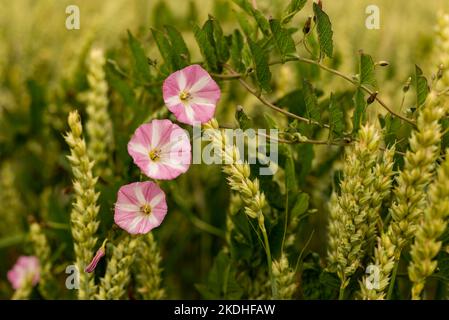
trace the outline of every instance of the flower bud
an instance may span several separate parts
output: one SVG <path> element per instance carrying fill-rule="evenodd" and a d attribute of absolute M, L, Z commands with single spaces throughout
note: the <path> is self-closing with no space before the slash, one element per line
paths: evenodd
<path fill-rule="evenodd" d="M 92 273 L 95 269 L 97 265 L 100 260 L 105 254 L 105 247 L 107 240 L 108 239 L 105 239 L 102 245 L 97 251 L 91 262 L 89 264 L 85 269 L 85 272 L 90 273 Z"/>
<path fill-rule="evenodd" d="M 312 16 L 309 16 L 306 21 L 303 28 L 303 34 L 306 35 L 310 32 L 311 28 L 312 18 Z"/>
<path fill-rule="evenodd" d="M 409 91 L 412 79 L 410 76 L 407 80 L 407 81 L 403 88 L 403 92 L 405 93 Z"/>
<path fill-rule="evenodd" d="M 373 93 L 368 97 L 367 102 L 368 105 L 372 104 L 376 99 L 378 94 L 378 91 L 377 91 Z"/>

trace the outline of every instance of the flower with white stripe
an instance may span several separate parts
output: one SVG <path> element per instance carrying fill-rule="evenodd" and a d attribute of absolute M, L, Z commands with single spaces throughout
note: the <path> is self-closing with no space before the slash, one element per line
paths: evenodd
<path fill-rule="evenodd" d="M 156 183 L 149 181 L 137 182 L 122 186 L 118 192 L 115 208 L 114 220 L 117 225 L 131 234 L 146 234 L 161 224 L 167 213 L 167 207 L 165 194 Z"/>
<path fill-rule="evenodd" d="M 192 125 L 196 123 L 204 123 L 210 120 L 214 115 L 216 106 L 221 94 L 219 86 L 201 66 L 197 65 L 192 65 L 173 73 L 164 81 L 163 88 L 163 96 L 165 103 L 168 108 L 176 117 L 180 122 Z"/>
<path fill-rule="evenodd" d="M 135 164 L 141 169 L 144 174 L 153 179 L 170 180 L 175 178 L 188 170 L 191 162 L 191 147 L 188 134 L 180 127 L 169 120 L 159 120 L 155 119 L 149 123 L 139 126 L 132 137 L 128 144 L 128 152 L 133 159 Z"/>

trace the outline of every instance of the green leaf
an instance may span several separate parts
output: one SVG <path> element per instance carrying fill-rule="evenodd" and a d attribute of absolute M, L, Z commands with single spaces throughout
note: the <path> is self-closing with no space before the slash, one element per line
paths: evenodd
<path fill-rule="evenodd" d="M 234 0 L 232 1 L 236 4 L 246 12 L 246 13 L 251 14 L 252 14 L 253 7 L 252 6 L 248 0 Z"/>
<path fill-rule="evenodd" d="M 284 169 L 285 173 L 285 180 L 286 190 L 291 194 L 295 194 L 298 190 L 296 178 L 295 161 L 294 161 L 292 153 L 289 146 L 284 145 L 280 145 L 279 148 L 279 152 L 285 159 Z"/>
<path fill-rule="evenodd" d="M 173 54 L 173 51 L 168 39 L 164 33 L 160 31 L 155 29 L 151 29 L 154 40 L 155 40 L 162 58 L 168 68 L 169 72 L 172 72 L 178 69 L 175 62 L 175 58 Z"/>
<path fill-rule="evenodd" d="M 423 105 L 429 93 L 428 81 L 427 80 L 423 73 L 422 69 L 417 65 L 415 67 L 415 80 L 417 99 L 417 106 L 419 107 Z"/>
<path fill-rule="evenodd" d="M 268 61 L 268 55 L 258 44 L 254 42 L 249 38 L 247 38 L 248 43 L 250 48 L 256 72 L 256 77 L 261 88 L 270 93 L 271 89 L 270 85 L 271 79 L 271 72 L 269 68 Z"/>
<path fill-rule="evenodd" d="M 360 58 L 360 84 L 369 86 L 372 90 L 377 88 L 377 82 L 375 76 L 375 64 L 371 56 L 362 52 L 361 51 Z"/>
<path fill-rule="evenodd" d="M 242 130 L 246 130 L 252 127 L 252 122 L 251 118 L 248 117 L 241 106 L 238 106 L 235 115 L 235 117 L 239 124 L 239 126 Z"/>
<path fill-rule="evenodd" d="M 170 41 L 173 50 L 173 54 L 178 68 L 180 69 L 190 64 L 190 54 L 186 44 L 181 34 L 175 27 L 166 24 L 165 29 Z"/>
<path fill-rule="evenodd" d="M 311 83 L 308 81 L 304 79 L 303 84 L 303 91 L 306 108 L 307 116 L 310 120 L 320 121 L 320 112 L 316 95 L 313 87 Z"/>
<path fill-rule="evenodd" d="M 255 9 L 254 8 L 252 13 L 260 29 L 265 36 L 269 36 L 270 34 L 270 27 L 269 23 L 267 19 L 259 10 Z"/>
<path fill-rule="evenodd" d="M 285 24 L 291 21 L 294 16 L 300 11 L 301 11 L 307 2 L 307 0 L 291 0 L 291 1 L 287 8 L 286 9 L 282 19 L 282 24 Z"/>
<path fill-rule="evenodd" d="M 306 107 L 304 99 L 304 94 L 302 89 L 296 89 L 296 90 L 289 92 L 274 103 L 275 105 L 284 107 L 285 108 L 291 112 L 300 116 L 306 116 Z"/>
<path fill-rule="evenodd" d="M 296 169 L 298 180 L 301 186 L 306 185 L 306 178 L 312 170 L 312 163 L 315 157 L 314 149 L 312 144 L 299 144 L 296 148 L 296 152 L 299 156 L 296 165 Z"/>
<path fill-rule="evenodd" d="M 233 0 L 233 2 L 237 4 L 240 7 L 247 13 L 253 16 L 254 17 L 259 28 L 266 37 L 270 34 L 270 26 L 268 21 L 266 17 L 258 10 L 253 8 L 253 6 L 246 0 Z"/>
<path fill-rule="evenodd" d="M 212 19 L 213 27 L 213 34 L 215 43 L 215 47 L 218 60 L 220 64 L 226 63 L 228 60 L 230 56 L 228 43 L 223 33 L 223 31 L 219 23 L 216 19 Z"/>
<path fill-rule="evenodd" d="M 330 132 L 334 133 L 336 136 L 341 137 L 342 134 L 345 128 L 343 111 L 341 109 L 338 105 L 334 94 L 332 93 L 330 98 L 329 109 L 329 118 Z"/>
<path fill-rule="evenodd" d="M 237 282 L 236 277 L 236 272 L 231 263 L 229 256 L 225 252 L 220 252 L 216 258 L 208 277 L 207 285 L 197 285 L 196 287 L 205 298 L 210 299 L 240 299 L 244 292 Z"/>
<path fill-rule="evenodd" d="M 194 25 L 194 35 L 196 40 L 198 44 L 202 55 L 205 60 L 206 64 L 209 70 L 216 71 L 218 70 L 217 58 L 213 45 L 210 41 L 210 39 L 206 30 L 200 28 L 196 25 Z"/>
<path fill-rule="evenodd" d="M 321 265 L 321 261 L 320 257 L 316 252 L 312 252 L 305 257 L 302 266 L 301 280 L 302 286 L 302 293 L 305 300 L 312 300 L 323 299 L 327 300 L 336 299 L 338 296 L 338 292 L 340 284 L 339 278 L 334 274 L 325 271 Z"/>
<path fill-rule="evenodd" d="M 293 56 L 296 52 L 296 47 L 291 35 L 288 30 L 282 27 L 280 21 L 275 19 L 270 19 L 270 27 L 277 47 L 280 53 L 283 60 L 289 56 Z"/>
<path fill-rule="evenodd" d="M 307 193 L 301 192 L 298 196 L 294 205 L 291 211 L 291 218 L 299 217 L 306 213 L 307 210 L 309 206 L 309 196 Z"/>
<path fill-rule="evenodd" d="M 354 98 L 355 108 L 353 118 L 353 134 L 357 133 L 363 121 L 365 115 L 367 103 L 363 92 L 361 88 L 358 88 L 355 94 Z"/>
<path fill-rule="evenodd" d="M 239 11 L 240 12 L 235 12 L 238 22 L 243 32 L 246 36 L 247 37 L 254 37 L 256 29 L 256 27 L 253 27 L 248 20 L 245 14 Z"/>
<path fill-rule="evenodd" d="M 231 42 L 231 50 L 230 48 L 231 61 L 234 68 L 239 72 L 243 72 L 245 69 L 245 65 L 243 64 L 242 57 L 242 51 L 244 43 L 243 41 L 243 37 L 237 28 L 232 35 Z"/>
<path fill-rule="evenodd" d="M 139 41 L 134 37 L 130 31 L 128 31 L 128 41 L 134 60 L 134 68 L 135 72 L 139 79 L 143 81 L 148 82 L 152 79 L 148 63 L 147 57 Z"/>
<path fill-rule="evenodd" d="M 0 249 L 2 249 L 7 248 L 12 246 L 16 246 L 26 241 L 27 238 L 27 234 L 23 233 L 25 234 L 15 234 L 13 235 L 0 238 Z"/>
<path fill-rule="evenodd" d="M 321 51 L 326 55 L 332 59 L 333 53 L 333 36 L 332 25 L 328 15 L 322 10 L 318 4 L 314 2 L 313 4 L 313 8 L 316 19 L 318 37 Z"/>
<path fill-rule="evenodd" d="M 267 176 L 262 176 L 259 181 L 261 190 L 264 192 L 267 201 L 270 207 L 280 210 L 285 210 L 285 196 L 282 194 L 280 186 L 277 182 L 272 179 L 266 178 L 261 178 L 264 177 L 269 177 Z"/>
<path fill-rule="evenodd" d="M 264 116 L 264 118 L 267 125 L 267 129 L 278 129 L 278 126 L 276 122 L 273 117 L 272 117 L 267 113 L 265 111 Z"/>

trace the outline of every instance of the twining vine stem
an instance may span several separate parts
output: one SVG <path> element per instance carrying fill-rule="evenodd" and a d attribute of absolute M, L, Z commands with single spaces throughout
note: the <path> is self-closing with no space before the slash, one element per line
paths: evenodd
<path fill-rule="evenodd" d="M 375 100 L 386 110 L 391 114 L 416 127 L 416 122 L 396 112 L 390 107 L 374 92 L 366 86 L 357 82 L 349 76 L 339 71 L 329 67 L 315 60 L 302 57 L 290 57 L 282 60 L 276 60 L 269 63 L 271 65 L 283 64 L 287 62 L 301 62 L 317 66 L 323 70 L 338 76 L 356 86 L 358 86 L 364 91 L 370 95 L 375 97 Z M 244 81 L 244 74 L 239 73 L 234 70 L 228 65 L 223 65 L 231 74 L 214 74 L 215 77 L 228 80 L 238 79 L 241 84 L 252 94 L 264 104 L 276 111 L 301 121 L 319 125 L 329 129 L 329 125 L 322 125 L 315 121 L 296 115 L 276 106 L 270 102 L 259 92 L 251 87 L 248 83 Z"/>
<path fill-rule="evenodd" d="M 316 121 L 296 115 L 273 104 L 267 98 L 263 96 L 261 92 L 253 88 L 243 79 L 244 77 L 243 75 L 238 73 L 229 66 L 230 65 L 225 64 L 224 67 L 232 74 L 226 75 L 213 75 L 223 79 L 238 79 L 242 86 L 249 92 L 253 95 L 261 102 L 265 105 L 274 110 L 285 115 L 306 123 L 313 124 L 326 128 L 329 128 L 329 125 L 325 124 L 323 125 Z"/>

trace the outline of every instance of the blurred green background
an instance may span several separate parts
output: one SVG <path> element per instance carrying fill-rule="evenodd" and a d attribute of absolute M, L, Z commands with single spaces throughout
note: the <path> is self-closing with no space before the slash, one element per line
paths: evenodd
<path fill-rule="evenodd" d="M 61 135 L 67 130 L 66 117 L 70 109 L 78 108 L 83 116 L 83 105 L 77 95 L 87 89 L 84 63 L 86 52 L 90 46 L 104 47 L 108 57 L 129 66 L 130 53 L 127 47 L 127 29 L 142 42 L 148 58 L 161 60 L 149 29 L 169 24 L 182 31 L 193 57 L 192 61 L 200 60 L 200 54 L 192 33 L 191 22 L 202 24 L 210 13 L 221 22 L 226 34 L 238 26 L 233 11 L 237 7 L 230 1 L 174 1 L 26 0 L 0 1 L 0 277 L 0 298 L 8 298 L 12 291 L 5 277 L 18 255 L 29 251 L 24 241 L 28 223 L 32 219 L 45 222 L 46 232 L 52 245 L 54 261 L 58 261 L 56 271 L 63 280 L 66 262 L 72 260 L 73 252 L 68 220 L 71 202 L 71 173 L 66 157 L 68 150 Z M 376 60 L 387 60 L 391 65 L 377 74 L 383 97 L 391 105 L 398 109 L 402 98 L 402 88 L 417 62 L 429 75 L 437 68 L 431 63 L 434 32 L 438 11 L 449 12 L 449 2 L 445 0 L 323 0 L 324 6 L 332 21 L 337 54 L 334 62 L 341 71 L 351 74 L 357 70 L 357 50 L 362 49 Z M 219 167 L 194 165 L 189 171 L 174 182 L 163 183 L 169 197 L 169 212 L 165 223 L 154 232 L 162 250 L 164 285 L 170 298 L 199 298 L 195 284 L 204 282 L 215 256 L 222 246 L 229 192 Z M 302 247 L 314 229 L 310 250 L 325 253 L 326 209 L 325 203 L 332 183 L 332 169 L 320 172 L 320 164 L 337 159 L 338 153 L 328 153 L 324 147 L 315 147 L 315 156 L 302 188 L 312 196 L 311 207 L 319 211 L 299 231 L 297 246 Z M 117 168 L 117 179 L 100 183 L 102 224 L 101 232 L 105 233 L 111 224 L 116 191 L 122 183 L 131 182 L 138 174 L 136 170 L 128 170 L 129 158 L 126 153 L 127 128 L 122 128 L 122 113 L 129 102 L 119 95 L 120 84 L 111 84 L 110 109 L 115 128 Z M 242 104 L 257 116 L 257 101 L 232 84 L 223 86 L 224 96 L 219 106 L 218 117 L 221 122 L 232 124 L 235 105 Z M 276 98 L 295 88 L 299 82 L 297 74 L 303 71 L 294 65 L 273 67 L 275 90 L 271 95 Z M 142 95 L 138 87 L 133 90 L 146 113 L 145 119 L 163 106 L 160 88 L 156 87 L 147 95 Z M 257 0 L 257 6 L 268 16 L 278 16 L 289 2 L 278 0 Z M 368 30 L 365 26 L 365 7 L 373 4 L 380 7 L 380 30 Z M 81 24 L 80 30 L 66 30 L 65 25 L 67 5 L 79 5 Z M 345 89 L 348 85 L 341 80 L 323 75 L 315 84 L 325 91 Z M 300 28 L 311 11 L 310 4 L 295 18 L 293 24 Z"/>

